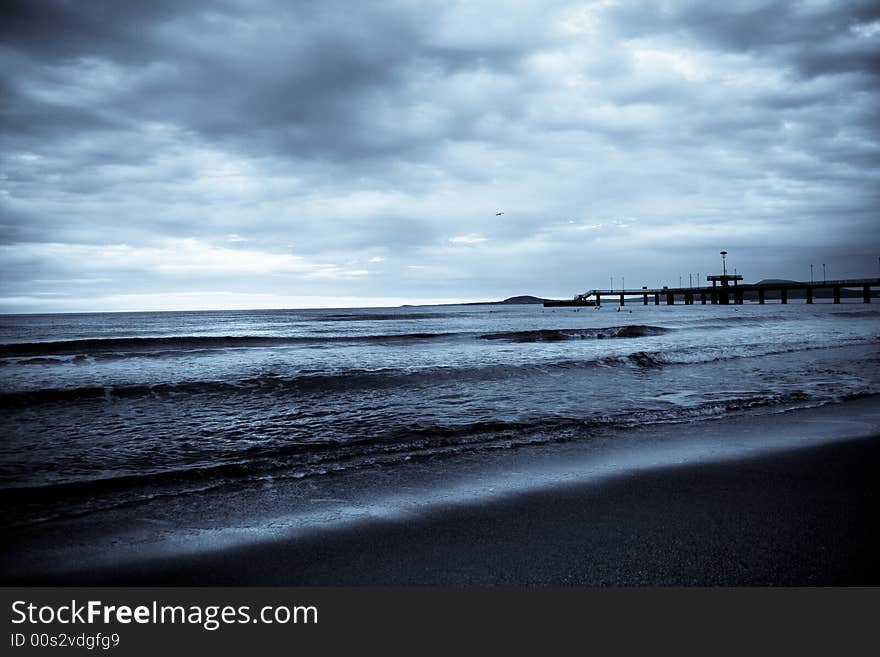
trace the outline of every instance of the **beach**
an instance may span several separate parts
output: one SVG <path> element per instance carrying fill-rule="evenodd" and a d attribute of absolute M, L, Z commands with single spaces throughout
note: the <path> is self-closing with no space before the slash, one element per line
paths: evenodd
<path fill-rule="evenodd" d="M 862 584 L 876 581 L 873 564 L 876 438 L 880 433 L 879 311 L 860 304 L 637 307 L 621 312 L 546 309 L 533 305 L 8 316 L 0 329 L 0 502 L 4 506 L 0 580 L 5 583 L 146 584 L 450 585 L 455 586 Z"/>
<path fill-rule="evenodd" d="M 745 428 L 741 422 L 715 422 L 701 430 L 726 433 L 730 440 L 745 444 L 745 437 L 765 432 L 788 433 L 790 448 L 765 450 L 754 444 L 737 457 L 633 469 L 611 476 L 551 485 L 534 490 L 428 508 L 393 519 L 376 518 L 331 529 L 192 554 L 133 560 L 111 566 L 86 568 L 48 577 L 10 578 L 16 584 L 131 585 L 443 586 L 762 586 L 877 585 L 880 581 L 877 472 L 880 465 L 880 410 L 874 398 L 834 406 L 755 419 Z"/>

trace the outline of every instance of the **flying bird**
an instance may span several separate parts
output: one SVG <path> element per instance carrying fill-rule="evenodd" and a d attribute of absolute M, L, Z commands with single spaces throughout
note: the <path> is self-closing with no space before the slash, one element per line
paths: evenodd
<path fill-rule="evenodd" d="M 504 212 L 503 211 L 495 213 L 495 216 L 500 216 L 504 214 Z"/>

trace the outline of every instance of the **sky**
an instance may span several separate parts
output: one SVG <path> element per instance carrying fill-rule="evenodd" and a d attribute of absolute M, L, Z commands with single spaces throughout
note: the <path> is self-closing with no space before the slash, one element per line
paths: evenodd
<path fill-rule="evenodd" d="M 563 299 L 596 287 L 673 285 L 720 270 L 720 250 L 748 283 L 767 278 L 809 279 L 811 263 L 816 277 L 841 278 L 880 274 L 880 3 L 855 1 L 743 2 L 388 1 L 378 2 L 219 0 L 214 2 L 5 0 L 0 9 L 0 312 L 374 306 L 500 299 L 522 293 Z"/>

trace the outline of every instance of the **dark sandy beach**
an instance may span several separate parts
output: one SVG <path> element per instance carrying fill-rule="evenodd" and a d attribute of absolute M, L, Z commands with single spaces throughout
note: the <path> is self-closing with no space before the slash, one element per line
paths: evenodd
<path fill-rule="evenodd" d="M 697 585 L 880 585 L 880 532 L 878 528 L 880 437 L 851 440 L 734 461 L 653 469 L 590 484 L 569 485 L 485 503 L 451 507 L 406 520 L 373 522 L 299 539 L 283 540 L 196 556 L 145 561 L 119 568 L 82 572 L 49 581 L 29 580 L 22 584 L 59 583 L 82 585 L 438 585 L 444 586 Z"/>

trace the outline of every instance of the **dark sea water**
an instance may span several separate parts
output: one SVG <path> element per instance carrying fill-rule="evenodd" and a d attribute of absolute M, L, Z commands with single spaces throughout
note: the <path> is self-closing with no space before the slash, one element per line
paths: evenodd
<path fill-rule="evenodd" d="M 394 472 L 417 460 L 434 473 L 462 453 L 472 460 L 499 450 L 595 441 L 636 428 L 670 425 L 686 428 L 708 420 L 820 406 L 880 393 L 880 309 L 860 304 L 705 306 L 642 306 L 639 302 L 623 308 L 545 309 L 540 306 L 471 306 L 364 309 L 30 315 L 0 316 L 0 494 L 4 499 L 3 526 L 20 528 L 161 500 L 174 505 L 197 493 L 301 482 L 312 490 L 346 473 L 380 469 L 393 489 Z"/>

